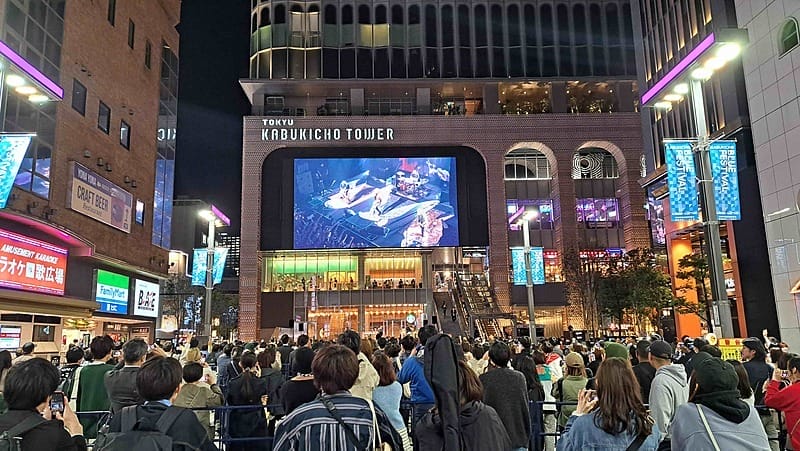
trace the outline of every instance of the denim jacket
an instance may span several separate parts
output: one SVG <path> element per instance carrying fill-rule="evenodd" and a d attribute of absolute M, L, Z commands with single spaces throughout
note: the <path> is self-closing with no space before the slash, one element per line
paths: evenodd
<path fill-rule="evenodd" d="M 571 415 L 557 444 L 557 451 L 579 451 L 592 450 L 615 451 L 625 451 L 636 437 L 627 431 L 617 435 L 609 434 L 595 424 L 596 412 L 580 416 Z M 638 451 L 656 451 L 660 440 L 660 433 L 654 424 L 651 433 L 640 447 Z"/>

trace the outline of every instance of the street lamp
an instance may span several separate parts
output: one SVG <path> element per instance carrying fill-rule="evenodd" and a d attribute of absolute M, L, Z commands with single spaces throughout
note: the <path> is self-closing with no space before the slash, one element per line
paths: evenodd
<path fill-rule="evenodd" d="M 702 85 L 703 81 L 708 80 L 714 73 L 739 56 L 742 48 L 748 41 L 747 29 L 720 29 L 706 37 L 683 59 L 648 91 L 644 93 L 641 99 L 642 106 L 651 103 L 656 109 L 671 109 L 672 103 L 682 101 L 684 96 L 690 94 L 689 99 L 697 132 L 697 142 L 693 149 L 696 170 L 700 209 L 702 213 L 704 234 L 707 238 L 708 248 L 709 270 L 715 315 L 721 328 L 721 337 L 734 337 L 733 325 L 724 277 L 719 222 L 717 213 L 709 147 L 710 143 Z"/>
<path fill-rule="evenodd" d="M 206 298 L 204 314 L 204 331 L 208 337 L 208 345 L 210 350 L 211 344 L 212 327 L 211 310 L 211 306 L 214 280 L 213 279 L 215 240 L 216 227 L 230 226 L 230 219 L 212 204 L 208 210 L 202 210 L 198 213 L 200 217 L 208 222 L 207 247 L 206 282 L 205 281 Z"/>
<path fill-rule="evenodd" d="M 535 305 L 535 301 L 531 257 L 531 251 L 529 227 L 530 221 L 534 220 L 538 215 L 537 210 L 530 210 L 523 214 L 521 222 L 523 233 L 526 279 L 527 300 L 529 319 L 529 332 L 532 343 L 536 344 Z"/>

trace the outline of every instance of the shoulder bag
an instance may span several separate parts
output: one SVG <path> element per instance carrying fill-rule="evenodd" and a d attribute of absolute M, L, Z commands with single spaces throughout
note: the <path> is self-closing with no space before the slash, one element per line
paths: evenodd
<path fill-rule="evenodd" d="M 713 433 L 711 430 L 700 404 L 696 404 L 696 407 L 699 413 L 699 415 L 702 421 L 711 441 L 715 451 L 720 451 L 720 449 Z"/>

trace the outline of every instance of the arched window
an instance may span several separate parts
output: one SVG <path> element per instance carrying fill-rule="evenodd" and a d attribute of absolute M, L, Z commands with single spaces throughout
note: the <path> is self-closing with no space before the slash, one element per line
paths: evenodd
<path fill-rule="evenodd" d="M 402 25 L 404 22 L 404 17 L 403 10 L 402 6 L 398 5 L 394 5 L 391 10 L 392 24 L 397 25 Z"/>
<path fill-rule="evenodd" d="M 257 17 L 258 19 L 258 14 L 253 14 L 252 17 L 251 28 L 251 32 L 255 32 L 257 27 L 258 27 L 258 22 Z"/>
<path fill-rule="evenodd" d="M 572 179 L 615 179 L 619 177 L 619 172 L 615 158 L 610 153 L 603 149 L 597 148 L 583 149 L 573 155 Z"/>
<path fill-rule="evenodd" d="M 380 5 L 376 7 L 375 12 L 375 24 L 384 24 L 388 23 L 387 20 L 387 11 L 386 6 L 382 5 Z"/>
<path fill-rule="evenodd" d="M 369 6 L 365 5 L 360 5 L 358 9 L 358 18 L 359 24 L 370 24 L 371 22 L 370 14 L 370 10 Z"/>
<path fill-rule="evenodd" d="M 286 15 L 285 6 L 281 4 L 279 4 L 275 6 L 275 15 L 274 20 L 276 24 L 285 24 L 286 22 Z"/>
<path fill-rule="evenodd" d="M 270 17 L 270 9 L 268 8 L 264 8 L 261 10 L 260 17 L 260 25 L 261 27 L 270 25 L 271 24 Z"/>
<path fill-rule="evenodd" d="M 798 33 L 798 24 L 797 20 L 790 16 L 784 23 L 780 30 L 780 40 L 779 44 L 780 52 L 780 56 L 782 56 L 789 52 L 800 44 L 800 37 Z"/>
<path fill-rule="evenodd" d="M 331 5 L 326 5 L 324 11 L 324 23 L 327 25 L 333 25 L 337 24 L 337 11 L 335 6 Z"/>
<path fill-rule="evenodd" d="M 353 24 L 353 7 L 350 5 L 344 5 L 342 8 L 342 24 Z"/>
<path fill-rule="evenodd" d="M 505 156 L 505 180 L 547 180 L 551 179 L 551 175 L 549 162 L 546 156 L 541 152 L 535 149 L 529 148 L 514 149 Z"/>

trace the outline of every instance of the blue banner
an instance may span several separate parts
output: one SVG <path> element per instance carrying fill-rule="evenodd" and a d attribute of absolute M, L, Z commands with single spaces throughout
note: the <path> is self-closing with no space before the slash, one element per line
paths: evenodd
<path fill-rule="evenodd" d="M 512 262 L 513 282 L 514 285 L 526 285 L 527 281 L 524 253 L 524 248 L 512 248 L 511 251 Z M 541 285 L 545 283 L 544 261 L 543 254 L 543 248 L 539 247 L 531 247 L 530 251 L 531 259 L 531 270 L 534 285 Z"/>
<path fill-rule="evenodd" d="M 192 286 L 205 286 L 207 274 L 207 249 L 203 248 L 194 249 L 192 265 Z M 228 248 L 215 248 L 214 253 L 213 276 L 213 284 L 217 284 L 221 283 L 228 252 Z"/>
<path fill-rule="evenodd" d="M 738 186 L 738 173 L 736 147 L 736 141 L 715 141 L 710 144 L 710 155 L 712 171 L 712 175 L 714 182 L 714 195 L 718 219 L 722 221 L 727 220 L 741 220 L 740 198 Z"/>
<path fill-rule="evenodd" d="M 693 159 L 693 141 L 667 141 L 665 143 L 669 196 L 670 212 L 671 220 L 675 221 L 686 220 L 699 220 L 698 201 L 698 196 L 695 167 Z"/>

